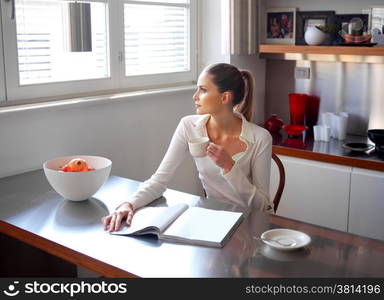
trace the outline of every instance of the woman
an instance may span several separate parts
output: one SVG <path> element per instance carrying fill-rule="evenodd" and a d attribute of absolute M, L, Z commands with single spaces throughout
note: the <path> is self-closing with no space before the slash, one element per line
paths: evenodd
<path fill-rule="evenodd" d="M 208 66 L 200 75 L 197 84 L 198 88 L 193 97 L 197 114 L 182 118 L 171 140 L 168 150 L 155 174 L 148 180 L 144 182 L 136 193 L 131 197 L 130 201 L 121 203 L 114 213 L 103 218 L 104 230 L 118 231 L 124 219 L 129 226 L 135 210 L 146 205 L 161 196 L 165 191 L 168 183 L 176 169 L 188 154 L 188 141 L 200 137 L 209 137 L 211 143 L 207 146 L 206 156 L 194 158 L 202 183 L 208 198 L 225 198 L 248 209 L 270 210 L 269 185 L 272 139 L 268 131 L 250 122 L 252 115 L 253 77 L 249 71 L 240 71 L 233 65 L 221 63 Z"/>

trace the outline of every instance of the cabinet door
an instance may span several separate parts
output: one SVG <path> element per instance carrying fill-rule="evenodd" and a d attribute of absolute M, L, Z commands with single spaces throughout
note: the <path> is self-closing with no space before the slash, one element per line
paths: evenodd
<path fill-rule="evenodd" d="M 352 172 L 351 183 L 350 208 L 349 217 L 349 224 L 348 231 L 352 233 L 361 235 L 377 239 L 384 240 L 384 220 L 383 216 L 384 206 L 384 173 L 382 172 L 354 168 Z"/>
<path fill-rule="evenodd" d="M 351 167 L 340 166 L 332 164 L 283 156 L 279 156 L 281 159 L 285 168 L 286 176 L 286 181 L 285 186 L 277 212 L 278 215 L 338 230 L 347 231 L 348 217 L 348 209 Z M 274 195 L 279 178 L 278 171 L 274 163 L 272 163 L 271 174 L 271 195 Z"/>

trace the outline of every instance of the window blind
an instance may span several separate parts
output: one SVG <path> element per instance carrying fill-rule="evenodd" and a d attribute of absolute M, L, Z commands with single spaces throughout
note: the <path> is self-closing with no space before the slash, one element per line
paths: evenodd
<path fill-rule="evenodd" d="M 70 52 L 69 19 L 68 2 L 63 1 L 41 0 L 16 0 L 16 20 L 17 42 L 19 77 L 19 81 L 21 85 L 51 82 L 97 78 L 101 78 L 109 76 L 108 49 L 107 41 L 106 8 L 105 4 L 101 3 L 92 3 L 91 16 L 91 20 L 99 20 L 96 22 L 92 22 L 92 40 L 93 48 L 91 52 Z"/>
<path fill-rule="evenodd" d="M 188 2 L 184 1 L 173 1 L 170 3 L 148 3 L 144 4 L 134 3 L 128 3 L 124 4 L 124 31 L 125 53 L 125 76 L 190 71 L 189 46 L 189 9 Z M 188 3 L 180 5 L 172 5 L 172 3 Z"/>

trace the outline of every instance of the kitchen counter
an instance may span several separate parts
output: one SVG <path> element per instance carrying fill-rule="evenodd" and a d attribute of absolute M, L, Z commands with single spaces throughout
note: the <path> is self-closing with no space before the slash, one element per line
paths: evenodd
<path fill-rule="evenodd" d="M 273 149 L 274 153 L 282 155 L 336 164 L 384 172 L 384 152 L 379 152 L 374 149 L 364 152 L 357 152 L 346 149 L 341 146 L 345 143 L 355 142 L 372 144 L 367 137 L 351 135 L 347 136 L 345 141 L 341 141 L 336 139 L 331 138 L 330 142 L 314 141 L 313 135 L 305 134 L 301 137 L 297 138 L 288 138 L 287 134 L 281 130 L 281 133 L 277 134 L 272 134 L 273 140 Z"/>

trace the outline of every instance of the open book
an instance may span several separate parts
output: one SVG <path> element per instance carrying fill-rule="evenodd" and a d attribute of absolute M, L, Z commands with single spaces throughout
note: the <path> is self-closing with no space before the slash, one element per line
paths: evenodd
<path fill-rule="evenodd" d="M 223 247 L 242 220 L 243 213 L 209 209 L 198 207 L 190 207 L 186 204 L 180 204 L 170 207 L 145 207 L 136 211 L 130 227 L 122 227 L 119 231 L 111 233 L 118 235 L 136 235 L 153 234 L 157 235 L 160 240 L 174 242 L 216 247 Z"/>

